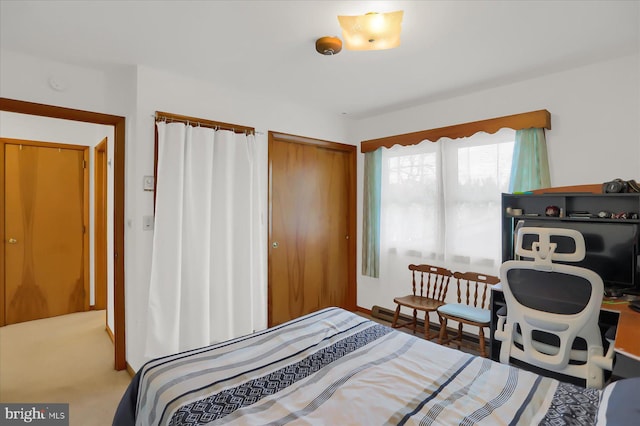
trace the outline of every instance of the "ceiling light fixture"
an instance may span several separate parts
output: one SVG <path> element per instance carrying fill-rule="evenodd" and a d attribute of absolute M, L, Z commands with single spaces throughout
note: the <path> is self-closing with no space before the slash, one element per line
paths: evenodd
<path fill-rule="evenodd" d="M 320 38 L 316 40 L 316 51 L 321 54 L 326 55 L 334 55 L 340 52 L 342 48 L 342 41 L 337 37 L 330 36 L 326 36 Z"/>
<path fill-rule="evenodd" d="M 350 50 L 381 50 L 394 48 L 400 46 L 400 40 L 401 26 L 403 15 L 403 11 L 395 11 L 397 12 L 381 13 L 370 12 L 364 15 L 352 16 L 338 16 L 339 23 L 343 31 L 343 38 L 345 43 L 345 47 Z"/>

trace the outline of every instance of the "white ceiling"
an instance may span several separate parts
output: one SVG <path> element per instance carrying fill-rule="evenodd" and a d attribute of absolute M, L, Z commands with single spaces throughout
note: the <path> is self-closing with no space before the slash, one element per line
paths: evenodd
<path fill-rule="evenodd" d="M 272 96 L 311 106 L 321 110 L 357 118 L 533 77 L 640 51 L 640 1 L 630 1 L 257 1 L 22 1 L 0 0 L 0 46 L 5 49 L 90 67 L 138 64 L 241 88 L 260 96 Z M 325 35 L 341 35 L 336 15 L 404 10 L 402 41 L 400 48 L 384 51 L 343 51 L 332 58 L 315 53 L 314 40 Z"/>

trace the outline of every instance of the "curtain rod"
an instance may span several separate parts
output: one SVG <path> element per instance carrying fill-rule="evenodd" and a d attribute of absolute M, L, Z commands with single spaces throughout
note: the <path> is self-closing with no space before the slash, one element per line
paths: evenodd
<path fill-rule="evenodd" d="M 181 122 L 188 125 L 190 124 L 201 127 L 212 128 L 218 130 L 229 130 L 235 133 L 255 134 L 255 128 L 251 127 L 216 121 L 187 116 L 164 112 L 156 111 L 154 117 L 156 121 L 175 122 Z"/>

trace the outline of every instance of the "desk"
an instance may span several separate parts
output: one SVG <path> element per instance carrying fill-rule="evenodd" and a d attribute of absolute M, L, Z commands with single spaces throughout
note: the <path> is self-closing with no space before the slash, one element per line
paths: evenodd
<path fill-rule="evenodd" d="M 621 377 L 632 377 L 640 376 L 640 313 L 629 308 L 628 303 L 621 303 L 617 301 L 604 299 L 602 303 L 600 321 L 606 325 L 617 325 L 616 337 L 614 347 L 616 354 L 616 364 L 614 368 L 614 375 Z M 491 342 L 490 353 L 493 360 L 499 361 L 500 342 L 496 341 L 494 337 L 495 328 L 497 324 L 497 311 L 500 307 L 505 305 L 501 284 L 497 284 L 492 288 L 491 297 L 491 307 L 492 315 L 490 335 Z"/>
<path fill-rule="evenodd" d="M 601 311 L 617 313 L 619 315 L 615 342 L 614 347 L 616 354 L 613 375 L 620 377 L 636 377 L 640 376 L 640 313 L 632 310 L 627 303 L 611 303 L 614 301 L 604 300 L 602 304 Z"/>

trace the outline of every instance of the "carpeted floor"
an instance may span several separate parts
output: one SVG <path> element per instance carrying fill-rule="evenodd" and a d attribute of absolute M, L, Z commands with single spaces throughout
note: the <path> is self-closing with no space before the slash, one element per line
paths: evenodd
<path fill-rule="evenodd" d="M 131 378 L 126 371 L 117 372 L 113 369 L 114 357 L 113 345 L 105 329 L 105 311 L 89 311 L 0 327 L 0 402 L 42 403 L 70 403 L 70 425 L 86 426 L 99 425 L 110 425 L 117 405 Z"/>

